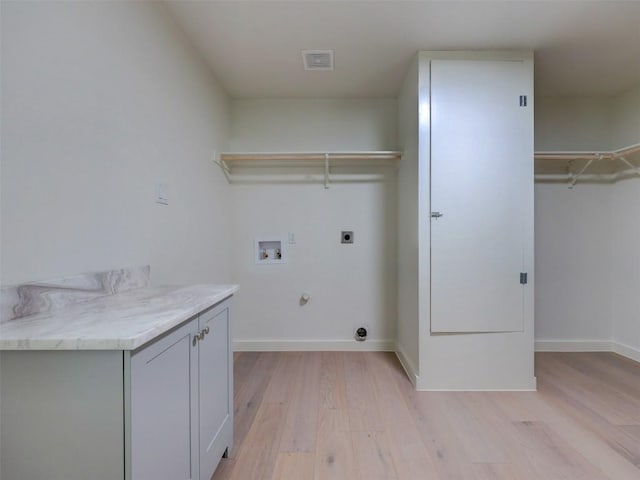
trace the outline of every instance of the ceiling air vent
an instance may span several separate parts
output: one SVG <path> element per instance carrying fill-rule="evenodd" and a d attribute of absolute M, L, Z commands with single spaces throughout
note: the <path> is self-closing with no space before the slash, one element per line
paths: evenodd
<path fill-rule="evenodd" d="M 333 50 L 302 50 L 303 61 L 305 70 L 334 70 L 334 62 L 333 60 L 334 54 Z"/>

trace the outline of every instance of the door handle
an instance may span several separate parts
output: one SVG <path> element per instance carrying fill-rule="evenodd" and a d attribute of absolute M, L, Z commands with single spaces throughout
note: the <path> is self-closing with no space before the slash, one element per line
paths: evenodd
<path fill-rule="evenodd" d="M 431 218 L 439 218 L 443 216 L 443 213 L 439 212 L 431 212 Z"/>

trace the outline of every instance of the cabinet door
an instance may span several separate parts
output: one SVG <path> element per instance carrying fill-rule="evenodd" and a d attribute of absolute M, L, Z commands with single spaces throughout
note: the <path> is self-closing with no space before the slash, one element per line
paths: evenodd
<path fill-rule="evenodd" d="M 206 312 L 200 314 L 200 330 L 208 332 L 199 343 L 199 382 L 200 474 L 200 480 L 209 480 L 227 447 L 233 441 L 228 436 L 231 431 L 232 414 L 229 391 L 231 384 L 229 364 L 230 359 L 229 324 L 230 315 L 227 301 L 225 303 Z"/>
<path fill-rule="evenodd" d="M 431 68 L 431 331 L 436 332 L 478 332 L 521 331 L 523 327 L 523 287 L 520 283 L 520 273 L 525 272 L 523 264 L 526 228 L 530 221 L 533 192 L 533 133 L 529 69 L 520 61 L 484 61 L 432 60 Z"/>
<path fill-rule="evenodd" d="M 191 381 L 197 367 L 197 350 L 192 343 L 193 336 L 197 330 L 197 318 L 175 331 L 137 352 L 131 356 L 131 456 L 132 480 L 184 480 L 193 478 L 191 450 L 192 441 L 191 430 L 192 413 L 191 394 Z"/>

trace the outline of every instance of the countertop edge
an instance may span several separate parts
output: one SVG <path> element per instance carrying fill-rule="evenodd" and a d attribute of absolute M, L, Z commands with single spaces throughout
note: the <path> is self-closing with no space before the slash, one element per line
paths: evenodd
<path fill-rule="evenodd" d="M 133 351 L 194 317 L 198 314 L 233 296 L 239 289 L 239 285 L 211 285 L 212 287 L 223 288 L 210 295 L 202 295 L 202 300 L 196 301 L 188 308 L 182 309 L 180 313 L 155 325 L 141 333 L 131 337 L 111 338 L 86 338 L 81 336 L 70 338 L 15 338 L 3 339 L 0 335 L 0 351 L 99 351 L 112 350 Z M 195 285 L 192 287 L 202 287 L 202 285 Z"/>

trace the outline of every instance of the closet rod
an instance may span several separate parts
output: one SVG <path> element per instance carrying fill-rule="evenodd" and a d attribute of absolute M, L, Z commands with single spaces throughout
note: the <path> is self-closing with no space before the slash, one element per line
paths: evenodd
<path fill-rule="evenodd" d="M 285 161 L 289 160 L 298 161 L 319 161 L 324 162 L 327 158 L 330 160 L 367 160 L 377 159 L 382 160 L 400 160 L 403 153 L 396 151 L 372 151 L 370 152 L 302 152 L 298 153 L 292 152 L 271 152 L 241 153 L 220 153 L 220 160 L 233 162 L 238 161 Z"/>
<path fill-rule="evenodd" d="M 535 173 L 535 180 L 540 181 L 563 182 L 569 182 L 568 188 L 572 189 L 580 179 L 587 180 L 597 180 L 609 182 L 614 182 L 622 178 L 626 178 L 631 174 L 640 175 L 640 167 L 633 164 L 629 158 L 640 153 L 640 142 L 617 150 L 598 152 L 575 151 L 553 152 L 536 152 L 534 156 L 536 161 L 558 162 L 555 168 L 563 166 L 569 170 L 565 173 Z M 590 167 L 602 161 L 620 161 L 626 168 L 618 171 L 594 173 L 587 171 Z M 585 162 L 577 173 L 572 172 L 572 165 L 576 160 Z M 547 163 L 546 169 L 550 167 L 551 163 Z M 541 163 L 541 170 L 545 169 Z M 538 166 L 536 163 L 536 171 Z"/>
<path fill-rule="evenodd" d="M 610 160 L 617 159 L 640 152 L 640 143 L 616 150 L 596 152 L 594 151 L 565 151 L 535 152 L 533 157 L 537 160 L 580 160 L 595 159 Z"/>
<path fill-rule="evenodd" d="M 590 173 L 584 173 L 578 178 L 586 182 L 602 181 L 607 182 L 614 182 L 623 178 L 627 178 L 631 175 L 640 173 L 634 169 L 628 169 L 615 173 L 598 173 L 594 174 Z M 568 188 L 571 189 L 576 185 L 571 183 L 575 178 L 577 174 L 535 174 L 535 180 L 539 182 L 561 183 L 565 183 L 569 182 Z"/>

